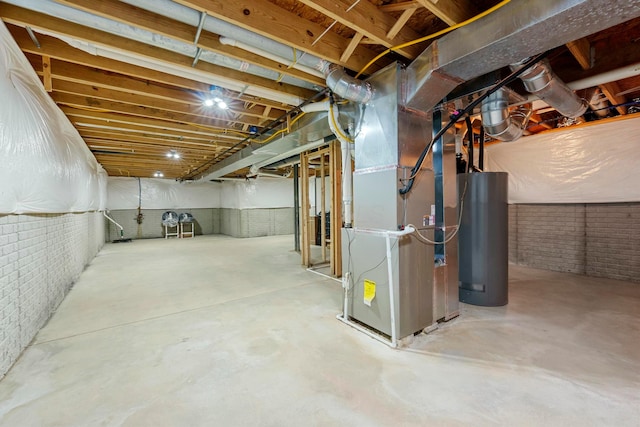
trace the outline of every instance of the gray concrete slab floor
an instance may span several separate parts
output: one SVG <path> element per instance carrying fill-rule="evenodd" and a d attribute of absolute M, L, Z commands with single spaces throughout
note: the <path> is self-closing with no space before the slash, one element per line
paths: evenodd
<path fill-rule="evenodd" d="M 336 320 L 342 295 L 340 283 L 305 271 L 292 247 L 292 236 L 239 239 L 220 236 L 206 236 L 182 240 L 143 240 L 125 244 L 108 244 L 88 267 L 56 313 L 0 384 L 0 426 L 443 426 L 640 426 L 640 285 L 512 266 L 510 270 L 510 303 L 506 307 L 487 308 L 462 305 L 461 316 L 428 335 L 418 335 L 405 349 L 393 350 Z"/>

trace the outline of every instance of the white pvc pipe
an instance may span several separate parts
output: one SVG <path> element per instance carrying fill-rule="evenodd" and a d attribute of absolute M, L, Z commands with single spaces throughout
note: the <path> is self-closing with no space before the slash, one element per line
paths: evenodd
<path fill-rule="evenodd" d="M 640 63 L 628 65 L 620 68 L 575 81 L 567 84 L 567 86 L 573 90 L 579 90 L 597 86 L 615 81 L 640 75 Z"/>
<path fill-rule="evenodd" d="M 268 52 L 242 42 L 222 35 L 218 40 L 223 44 L 239 48 L 250 52 L 274 61 L 291 67 L 298 70 L 317 77 L 324 78 L 324 74 L 319 71 L 300 64 L 292 60 L 288 60 Z"/>
<path fill-rule="evenodd" d="M 389 303 L 391 308 L 390 311 L 391 335 L 391 345 L 393 348 L 397 347 L 397 333 L 396 329 L 395 308 L 395 289 L 393 277 L 393 265 L 391 257 L 391 253 L 390 234 L 387 232 L 385 235 L 386 250 L 387 262 L 388 276 L 389 288 Z"/>
<path fill-rule="evenodd" d="M 347 141 L 341 140 L 342 164 L 342 191 L 343 213 L 345 227 L 350 228 L 352 225 L 352 171 L 351 150 Z"/>

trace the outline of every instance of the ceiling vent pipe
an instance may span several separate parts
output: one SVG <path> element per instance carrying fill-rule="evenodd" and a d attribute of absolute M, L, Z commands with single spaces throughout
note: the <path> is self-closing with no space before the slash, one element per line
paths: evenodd
<path fill-rule="evenodd" d="M 373 97 L 373 88 L 369 82 L 356 79 L 347 74 L 343 67 L 332 63 L 326 62 L 323 68 L 323 72 L 325 76 L 327 87 L 335 94 L 345 99 L 358 103 L 366 103 Z"/>
<path fill-rule="evenodd" d="M 587 102 L 579 97 L 563 82 L 553 73 L 547 61 L 542 61 L 523 73 L 520 77 L 524 84 L 525 89 L 554 108 L 561 114 L 567 117 L 576 118 L 582 116 L 588 108 Z M 511 71 L 518 71 L 529 58 L 527 58 L 519 62 L 510 65 Z"/>
<path fill-rule="evenodd" d="M 500 89 L 487 97 L 482 104 L 481 111 L 482 123 L 486 133 L 490 136 L 496 139 L 507 142 L 514 141 L 522 136 L 523 132 L 527 125 L 532 113 L 531 105 L 530 103 L 518 106 L 515 110 L 509 111 L 509 92 L 505 89 Z"/>

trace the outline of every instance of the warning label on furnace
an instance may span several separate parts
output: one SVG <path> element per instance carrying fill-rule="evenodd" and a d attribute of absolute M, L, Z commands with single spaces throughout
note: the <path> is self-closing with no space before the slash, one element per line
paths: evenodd
<path fill-rule="evenodd" d="M 376 284 L 374 281 L 366 280 L 365 278 L 364 283 L 364 304 L 371 307 L 371 303 L 374 298 L 375 298 L 376 294 Z"/>

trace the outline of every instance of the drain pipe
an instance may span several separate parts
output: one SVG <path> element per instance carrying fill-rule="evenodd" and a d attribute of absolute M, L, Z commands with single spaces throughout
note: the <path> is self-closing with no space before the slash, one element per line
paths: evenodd
<path fill-rule="evenodd" d="M 481 113 L 483 128 L 486 134 L 496 139 L 507 142 L 516 140 L 521 137 L 532 113 L 531 104 L 526 104 L 518 106 L 515 110 L 509 112 L 509 94 L 506 89 L 502 88 L 490 95 L 482 102 Z"/>
<path fill-rule="evenodd" d="M 587 102 L 579 97 L 563 82 L 555 75 L 551 69 L 547 60 L 545 60 L 534 65 L 520 76 L 527 91 L 528 91 L 554 108 L 561 114 L 567 117 L 576 118 L 582 116 L 588 108 Z M 511 71 L 518 71 L 530 58 L 526 58 L 521 61 L 510 65 Z"/>
<path fill-rule="evenodd" d="M 123 240 L 124 240 L 123 226 L 122 226 L 109 216 L 109 215 L 106 210 L 104 211 L 103 212 L 103 216 L 108 220 L 114 224 L 115 226 L 119 228 L 120 232 L 120 239 Z"/>
<path fill-rule="evenodd" d="M 347 135 L 339 128 L 339 111 L 332 99 L 320 102 L 312 103 L 304 106 L 300 109 L 305 113 L 322 111 L 328 111 L 328 120 L 329 126 L 332 132 L 340 142 L 341 146 L 342 184 L 342 199 L 344 228 L 352 228 L 352 174 L 353 176 L 352 164 L 351 145 L 354 142 L 349 140 Z"/>

